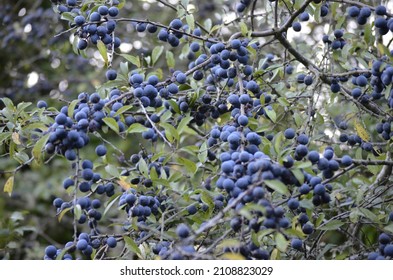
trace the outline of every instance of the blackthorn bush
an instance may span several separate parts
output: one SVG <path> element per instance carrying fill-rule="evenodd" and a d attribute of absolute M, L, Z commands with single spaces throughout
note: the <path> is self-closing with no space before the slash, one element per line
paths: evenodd
<path fill-rule="evenodd" d="M 393 30 L 393 17 L 388 7 L 350 1 L 297 1 L 290 8 L 279 0 L 272 12 L 270 1 L 242 1 L 232 4 L 222 1 L 221 6 L 231 12 L 227 16 L 206 18 L 195 11 L 196 0 L 177 6 L 149 3 L 150 9 L 166 9 L 172 13 L 170 18 L 142 17 L 121 17 L 123 9 L 127 9 L 127 1 L 68 1 L 53 4 L 53 9 L 65 24 L 62 36 L 71 35 L 73 52 L 94 62 L 89 65 L 105 71 L 95 78 L 96 88 L 79 92 L 72 98 L 37 99 L 36 106 L 3 98 L 0 120 L 2 156 L 14 159 L 19 165 L 6 174 L 4 190 L 11 194 L 18 176 L 25 168 L 44 169 L 58 159 L 67 174 L 61 179 L 62 185 L 51 200 L 52 214 L 69 233 L 59 249 L 51 244 L 41 251 L 44 259 L 114 259 L 118 258 L 147 259 L 282 259 L 343 259 L 389 259 L 393 257 L 391 200 L 392 149 L 393 67 L 389 39 Z M 316 28 L 307 34 L 312 25 L 322 27 L 336 21 L 324 35 Z M 258 8 L 269 17 L 255 14 Z"/>

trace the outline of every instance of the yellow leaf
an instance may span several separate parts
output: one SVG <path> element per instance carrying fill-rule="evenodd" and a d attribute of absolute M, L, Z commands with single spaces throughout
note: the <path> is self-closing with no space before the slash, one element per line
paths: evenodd
<path fill-rule="evenodd" d="M 369 134 L 367 132 L 362 125 L 363 124 L 358 123 L 356 119 L 354 123 L 355 129 L 356 131 L 359 136 L 363 141 L 368 142 L 370 138 Z"/>
<path fill-rule="evenodd" d="M 132 187 L 132 185 L 130 183 L 126 182 L 124 178 L 122 178 L 116 182 L 126 191 Z"/>
<path fill-rule="evenodd" d="M 4 186 L 4 192 L 8 193 L 10 197 L 11 195 L 13 190 L 14 180 L 14 176 L 10 176 L 12 177 L 9 177 Z"/>
<path fill-rule="evenodd" d="M 70 208 L 64 208 L 66 209 L 62 210 L 58 216 L 58 220 L 60 223 L 64 215 L 72 209 L 72 207 L 68 207 Z"/>
<path fill-rule="evenodd" d="M 13 132 L 12 135 L 12 139 L 15 144 L 19 145 L 21 144 L 19 134 L 17 132 Z"/>
<path fill-rule="evenodd" d="M 239 247 L 240 245 L 240 241 L 239 241 L 235 239 L 227 239 L 223 241 L 219 244 L 218 244 L 217 248 L 234 247 Z"/>
<path fill-rule="evenodd" d="M 277 248 L 273 249 L 273 250 L 270 257 L 271 260 L 279 260 L 280 258 L 280 254 L 278 249 Z"/>
<path fill-rule="evenodd" d="M 245 260 L 244 256 L 240 254 L 232 253 L 226 253 L 222 255 L 223 260 L 224 259 L 231 260 Z"/>

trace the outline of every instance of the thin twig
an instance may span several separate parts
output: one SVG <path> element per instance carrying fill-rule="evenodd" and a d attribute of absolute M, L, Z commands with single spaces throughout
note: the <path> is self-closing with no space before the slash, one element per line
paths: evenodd
<path fill-rule="evenodd" d="M 152 126 L 153 128 L 156 132 L 170 148 L 173 149 L 173 146 L 166 138 L 156 126 L 155 124 L 150 118 L 145 108 L 140 100 L 138 98 L 138 102 L 140 106 L 142 111 L 145 115 L 146 118 Z"/>

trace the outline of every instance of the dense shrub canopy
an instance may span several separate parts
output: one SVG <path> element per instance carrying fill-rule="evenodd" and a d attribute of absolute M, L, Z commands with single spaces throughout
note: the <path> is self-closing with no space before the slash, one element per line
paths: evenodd
<path fill-rule="evenodd" d="M 4 186 L 4 194 L 0 198 L 1 229 L 0 234 L 0 254 L 1 258 L 93 259 L 391 259 L 393 255 L 392 169 L 393 69 L 391 46 L 393 30 L 392 6 L 367 1 L 269 0 L 213 1 L 99 1 L 54 0 L 26 4 L 2 3 L 1 55 L 0 109 L 0 180 Z"/>

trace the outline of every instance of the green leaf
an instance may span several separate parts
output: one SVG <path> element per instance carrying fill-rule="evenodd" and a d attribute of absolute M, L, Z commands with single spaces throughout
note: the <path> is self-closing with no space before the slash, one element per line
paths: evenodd
<path fill-rule="evenodd" d="M 110 164 L 109 164 L 105 166 L 105 171 L 110 175 L 114 177 L 120 178 L 120 174 L 118 170 L 114 165 Z"/>
<path fill-rule="evenodd" d="M 187 7 L 189 4 L 189 0 L 182 0 L 181 2 L 183 7 L 186 8 L 187 8 Z"/>
<path fill-rule="evenodd" d="M 210 211 L 213 211 L 214 207 L 214 203 L 213 199 L 207 191 L 202 191 L 201 195 L 201 199 L 204 204 L 208 205 Z"/>
<path fill-rule="evenodd" d="M 290 104 L 285 97 L 279 97 L 277 100 L 281 105 L 286 107 L 290 106 Z M 261 99 L 262 97 L 263 96 L 265 95 L 261 95 Z"/>
<path fill-rule="evenodd" d="M 195 103 L 201 96 L 202 91 L 199 86 L 195 81 L 191 80 L 190 83 L 191 88 L 195 90 L 194 92 L 191 92 L 191 97 L 189 103 L 190 106 L 193 106 Z"/>
<path fill-rule="evenodd" d="M 204 22 L 204 26 L 206 30 L 210 32 L 210 31 L 212 27 L 212 20 L 209 18 L 207 18 Z"/>
<path fill-rule="evenodd" d="M 270 118 L 273 123 L 275 123 L 277 119 L 276 112 L 272 109 L 268 110 L 270 109 L 266 109 L 265 111 L 266 115 Z"/>
<path fill-rule="evenodd" d="M 164 162 L 168 162 L 166 161 L 169 160 L 172 154 L 169 154 L 163 151 L 159 152 L 158 152 L 153 155 L 152 156 L 150 160 L 152 162 L 156 161 L 157 160 L 161 157 L 164 157 L 165 158 Z"/>
<path fill-rule="evenodd" d="M 365 24 L 364 27 L 364 37 L 363 35 L 365 42 L 366 40 L 367 45 L 374 45 L 375 39 L 373 35 L 372 34 L 372 29 L 370 24 Z"/>
<path fill-rule="evenodd" d="M 341 17 L 336 17 L 337 21 L 336 25 L 336 29 L 340 29 L 342 27 L 343 23 L 347 21 L 347 18 L 344 16 L 339 16 Z"/>
<path fill-rule="evenodd" d="M 17 108 L 18 113 L 22 112 L 23 111 L 29 107 L 32 103 L 30 102 L 22 102 L 18 104 L 16 110 Z"/>
<path fill-rule="evenodd" d="M 104 43 L 100 40 L 98 40 L 97 45 L 97 47 L 106 65 L 108 65 L 108 60 L 107 49 Z"/>
<path fill-rule="evenodd" d="M 303 2 L 304 1 L 296 0 L 291 2 L 293 2 L 293 8 L 296 9 L 300 9 L 301 5 Z"/>
<path fill-rule="evenodd" d="M 74 21 L 74 17 L 75 17 L 72 13 L 68 12 L 64 12 L 62 13 L 60 18 L 63 20 L 68 20 L 66 21 L 72 22 Z"/>
<path fill-rule="evenodd" d="M 14 160 L 15 159 L 21 164 L 22 164 L 26 163 L 29 159 L 29 157 L 25 152 L 21 151 L 22 152 L 16 152 L 14 156 Z"/>
<path fill-rule="evenodd" d="M 275 236 L 275 241 L 277 249 L 282 252 L 286 252 L 288 246 L 288 242 L 284 236 L 283 234 L 279 233 L 278 232 Z"/>
<path fill-rule="evenodd" d="M 360 213 L 359 209 L 355 208 L 354 208 L 349 215 L 349 219 L 351 222 L 352 223 L 357 223 L 359 221 L 359 217 Z"/>
<path fill-rule="evenodd" d="M 10 132 L 1 132 L 0 135 L 0 144 L 1 144 L 9 138 L 11 137 L 12 133 Z"/>
<path fill-rule="evenodd" d="M 241 21 L 239 24 L 240 26 L 240 30 L 243 36 L 247 36 L 248 30 L 248 28 L 245 22 Z"/>
<path fill-rule="evenodd" d="M 175 61 L 173 53 L 171 51 L 167 50 L 166 53 L 166 58 L 167 64 L 169 68 L 174 68 L 175 66 Z"/>
<path fill-rule="evenodd" d="M 380 166 L 367 165 L 367 169 L 372 173 L 375 175 L 376 175 L 381 171 L 382 167 Z"/>
<path fill-rule="evenodd" d="M 40 122 L 36 123 L 32 123 L 24 127 L 25 132 L 27 130 L 34 130 L 38 128 L 39 129 L 44 132 L 48 130 L 48 128 L 44 123 Z M 1 133 L 0 135 L 0 144 L 1 142 Z"/>
<path fill-rule="evenodd" d="M 324 225 L 318 228 L 320 230 L 327 230 L 325 231 L 332 230 L 336 230 L 338 229 L 345 224 L 344 222 L 337 220 L 333 220 Z"/>
<path fill-rule="evenodd" d="M 148 57 L 144 57 L 145 62 L 146 60 L 147 65 L 150 65 L 151 63 L 151 58 L 149 55 Z"/>
<path fill-rule="evenodd" d="M 254 217 L 253 216 L 250 210 L 245 207 L 243 207 L 243 209 L 242 207 L 238 213 L 242 216 L 249 220 L 250 220 Z"/>
<path fill-rule="evenodd" d="M 365 68 L 367 69 L 368 67 L 368 63 L 361 57 L 357 56 L 356 58 L 361 65 Z"/>
<path fill-rule="evenodd" d="M 73 50 L 74 53 L 78 55 L 79 55 L 79 50 L 77 46 L 78 44 L 78 40 L 79 42 L 78 36 L 75 36 L 73 40 L 72 46 Z"/>
<path fill-rule="evenodd" d="M 194 30 L 195 28 L 195 20 L 193 15 L 192 14 L 188 14 L 186 17 L 186 21 L 188 26 L 189 26 L 190 30 Z"/>
<path fill-rule="evenodd" d="M 177 131 L 173 126 L 168 123 L 160 123 L 160 125 L 163 129 L 164 127 L 166 138 L 171 142 L 173 142 L 174 138 L 177 141 L 179 141 L 179 135 Z"/>
<path fill-rule="evenodd" d="M 195 163 L 194 162 L 190 160 L 185 158 L 179 157 L 178 159 L 178 163 L 184 166 L 189 173 L 193 174 L 197 171 L 197 167 Z"/>
<path fill-rule="evenodd" d="M 221 29 L 223 26 L 223 24 L 219 24 L 221 25 L 216 25 L 211 28 L 210 33 L 210 34 L 217 30 Z M 249 32 L 250 34 L 250 31 Z"/>
<path fill-rule="evenodd" d="M 172 113 L 170 110 L 165 110 L 163 114 L 162 112 L 160 119 L 160 122 L 165 122 L 170 121 L 171 118 L 173 114 Z"/>
<path fill-rule="evenodd" d="M 146 161 L 142 158 L 141 158 L 138 164 L 138 168 L 141 173 L 142 173 L 145 178 L 148 178 L 149 177 L 148 168 Z"/>
<path fill-rule="evenodd" d="M 100 93 L 104 91 L 105 90 L 110 90 L 114 88 L 118 88 L 129 85 L 128 84 L 128 83 L 121 79 L 116 79 L 118 80 L 109 81 L 103 84 L 97 88 L 97 91 Z"/>
<path fill-rule="evenodd" d="M 318 227 L 320 226 L 323 221 L 325 217 L 325 214 L 324 213 L 320 213 L 316 221 L 315 222 L 315 226 Z"/>
<path fill-rule="evenodd" d="M 153 182 L 157 185 L 162 185 L 167 187 L 171 187 L 168 181 L 168 180 L 160 178 L 160 179 L 153 180 L 155 181 Z M 161 175 L 161 177 L 166 176 L 166 175 Z M 163 173 L 165 174 L 165 172 Z"/>
<path fill-rule="evenodd" d="M 369 210 L 365 208 L 359 208 L 361 214 L 365 217 L 369 219 L 370 221 L 375 222 L 379 222 L 378 218 L 374 213 Z"/>
<path fill-rule="evenodd" d="M 206 162 L 208 153 L 207 144 L 205 141 L 201 146 L 199 150 L 198 157 L 198 158 L 201 163 L 205 163 Z"/>
<path fill-rule="evenodd" d="M 120 62 L 120 69 L 122 74 L 126 76 L 128 75 L 129 70 L 128 66 L 128 62 Z"/>
<path fill-rule="evenodd" d="M 141 252 L 139 248 L 135 242 L 130 237 L 126 236 L 124 236 L 124 239 L 127 249 L 136 254 L 139 255 L 141 254 Z"/>
<path fill-rule="evenodd" d="M 348 55 L 349 51 L 352 47 L 350 44 L 346 44 L 342 49 L 342 51 L 341 51 L 343 59 L 347 60 L 348 59 Z"/>
<path fill-rule="evenodd" d="M 114 118 L 106 117 L 102 119 L 106 125 L 110 128 L 115 132 L 118 134 L 119 132 L 119 126 L 115 119 Z"/>
<path fill-rule="evenodd" d="M 135 123 L 133 124 L 128 128 L 126 132 L 129 133 L 140 133 L 144 132 L 148 130 L 148 128 L 147 128 L 141 124 L 139 123 Z"/>
<path fill-rule="evenodd" d="M 15 110 L 15 107 L 11 99 L 4 97 L 0 99 L 4 103 L 6 107 L 13 111 Z"/>
<path fill-rule="evenodd" d="M 76 206 L 74 208 L 74 214 L 77 220 L 79 220 L 82 214 L 81 204 L 80 206 L 80 204 L 76 204 Z"/>
<path fill-rule="evenodd" d="M 316 208 L 315 207 L 311 200 L 305 199 L 303 199 L 299 201 L 299 205 L 303 208 L 312 210 L 312 209 Z"/>
<path fill-rule="evenodd" d="M 269 76 L 269 80 L 267 81 L 273 81 L 278 76 L 280 76 L 280 73 L 284 73 L 281 71 L 283 71 L 281 67 L 277 67 L 279 66 L 275 64 L 276 65 L 268 66 L 270 67 L 266 69 L 269 70 L 269 68 L 271 68 L 272 74 L 273 75 Z M 275 68 L 276 67 L 278 68 Z"/>
<path fill-rule="evenodd" d="M 274 139 L 274 149 L 277 154 L 279 154 L 282 149 L 281 143 L 283 139 L 283 134 L 284 133 L 280 132 L 278 133 L 277 133 Z"/>
<path fill-rule="evenodd" d="M 217 248 L 221 249 L 224 248 L 228 247 L 233 248 L 240 247 L 241 244 L 239 240 L 235 239 L 225 239 L 217 245 Z"/>
<path fill-rule="evenodd" d="M 89 10 L 89 7 L 91 3 L 94 3 L 94 0 L 85 0 L 84 2 L 83 0 L 83 5 L 81 9 L 80 10 L 80 11 L 85 12 L 88 10 Z M 90 9 L 90 12 L 90 13 L 96 11 L 97 11 L 99 6 L 96 6 Z"/>
<path fill-rule="evenodd" d="M 176 113 L 181 114 L 178 104 L 173 100 L 172 101 L 171 99 L 167 101 L 169 102 L 171 106 L 174 110 Z"/>
<path fill-rule="evenodd" d="M 117 111 L 116 112 L 114 116 L 114 117 L 119 116 L 125 112 L 126 112 L 134 107 L 135 106 L 131 104 L 129 105 L 123 106 Z"/>
<path fill-rule="evenodd" d="M 314 10 L 313 14 L 315 22 L 320 23 L 321 23 L 320 9 L 319 6 Z"/>
<path fill-rule="evenodd" d="M 68 116 L 72 118 L 74 113 L 74 112 L 76 105 L 81 101 L 78 99 L 76 99 L 72 101 L 68 107 Z"/>
<path fill-rule="evenodd" d="M 180 135 L 184 130 L 185 128 L 193 118 L 194 117 L 192 117 L 188 115 L 184 117 L 183 117 L 179 124 L 178 125 L 177 130 Z"/>
<path fill-rule="evenodd" d="M 111 209 L 114 204 L 120 197 L 122 193 L 118 193 L 109 200 L 107 206 L 106 206 L 104 211 L 103 213 L 103 217 L 105 217 L 105 216 L 110 209 Z"/>
<path fill-rule="evenodd" d="M 14 176 L 12 176 L 8 178 L 4 186 L 4 192 L 9 194 L 10 197 L 11 195 L 13 190 L 14 182 Z"/>
<path fill-rule="evenodd" d="M 310 161 L 307 161 L 303 162 L 297 162 L 295 163 L 295 167 L 299 169 L 304 169 L 309 168 L 313 165 L 312 164 Z"/>
<path fill-rule="evenodd" d="M 388 226 L 384 227 L 384 231 L 388 231 L 387 232 L 393 233 L 393 223 L 389 224 Z"/>
<path fill-rule="evenodd" d="M 184 175 L 182 172 L 174 170 L 176 171 L 172 172 L 171 171 L 171 176 L 169 178 L 169 182 L 173 183 L 174 182 L 178 182 L 179 180 L 183 179 Z"/>
<path fill-rule="evenodd" d="M 296 178 L 299 182 L 301 184 L 305 183 L 304 182 L 304 177 L 305 177 L 302 171 L 303 170 L 298 169 L 295 169 L 291 170 L 291 171 Z"/>
<path fill-rule="evenodd" d="M 298 127 L 302 126 L 303 122 L 303 120 L 301 116 L 298 112 L 295 112 L 294 115 L 294 119 L 297 127 Z"/>
<path fill-rule="evenodd" d="M 39 139 L 35 145 L 32 150 L 32 155 L 35 159 L 36 161 L 40 163 L 41 161 L 42 150 L 46 143 L 50 135 L 49 133 L 43 136 L 43 137 Z"/>
<path fill-rule="evenodd" d="M 119 55 L 123 57 L 132 64 L 139 68 L 141 67 L 140 57 L 139 59 L 139 57 L 126 54 L 121 54 Z"/>
<path fill-rule="evenodd" d="M 118 5 L 118 9 L 122 9 L 124 7 L 126 0 L 120 0 L 119 2 L 121 3 Z"/>
<path fill-rule="evenodd" d="M 362 159 L 362 151 L 364 151 L 360 148 L 357 148 L 355 154 L 355 159 L 363 160 Z"/>
<path fill-rule="evenodd" d="M 164 49 L 164 47 L 162 46 L 157 46 L 153 49 L 152 54 L 152 65 L 154 65 L 157 61 L 161 55 Z"/>
<path fill-rule="evenodd" d="M 388 48 L 384 45 L 380 43 L 379 42 L 377 46 L 380 53 L 386 55 L 390 55 L 390 52 Z"/>
<path fill-rule="evenodd" d="M 287 186 L 280 181 L 278 180 L 266 180 L 264 181 L 267 186 L 281 194 L 288 195 L 289 195 L 289 192 Z"/>
<path fill-rule="evenodd" d="M 155 167 L 151 167 L 153 168 L 150 168 L 150 178 L 153 182 L 157 180 L 158 179 L 158 175 Z"/>

